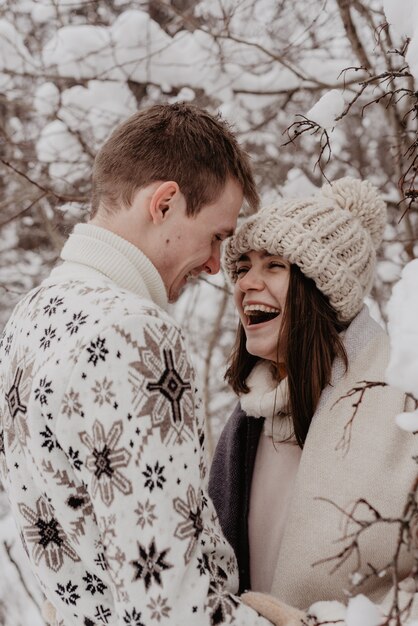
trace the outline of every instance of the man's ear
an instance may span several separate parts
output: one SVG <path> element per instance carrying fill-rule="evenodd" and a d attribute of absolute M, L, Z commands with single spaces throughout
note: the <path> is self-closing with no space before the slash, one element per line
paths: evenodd
<path fill-rule="evenodd" d="M 179 202 L 181 195 L 179 185 L 174 181 L 165 181 L 156 188 L 150 199 L 149 210 L 152 220 L 155 224 L 159 224 L 163 222 L 169 210 Z"/>

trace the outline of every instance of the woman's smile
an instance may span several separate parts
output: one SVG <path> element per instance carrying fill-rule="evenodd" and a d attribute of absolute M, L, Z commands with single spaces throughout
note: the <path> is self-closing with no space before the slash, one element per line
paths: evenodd
<path fill-rule="evenodd" d="M 276 362 L 280 354 L 278 346 L 288 288 L 290 272 L 290 263 L 278 255 L 271 255 L 263 251 L 250 251 L 240 257 L 237 263 L 237 271 L 238 277 L 235 287 L 235 301 L 240 318 L 246 334 L 247 340 L 246 348 L 249 353 Z"/>
<path fill-rule="evenodd" d="M 276 318 L 280 315 L 280 309 L 275 307 L 263 304 L 247 304 L 242 307 L 247 320 L 247 326 L 262 325 L 271 321 Z"/>

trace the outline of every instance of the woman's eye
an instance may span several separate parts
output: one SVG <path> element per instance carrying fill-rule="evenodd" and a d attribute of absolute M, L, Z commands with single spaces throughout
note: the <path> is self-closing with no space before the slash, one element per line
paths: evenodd
<path fill-rule="evenodd" d="M 240 266 L 242 267 L 237 267 L 236 272 L 236 273 L 238 276 L 243 274 L 247 272 L 248 270 L 248 268 L 244 266 Z"/>
<path fill-rule="evenodd" d="M 269 263 L 269 268 L 283 268 L 287 267 L 282 263 L 273 261 Z"/>

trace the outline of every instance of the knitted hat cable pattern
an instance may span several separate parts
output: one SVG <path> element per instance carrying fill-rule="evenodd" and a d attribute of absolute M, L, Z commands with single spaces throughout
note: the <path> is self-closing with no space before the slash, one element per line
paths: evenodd
<path fill-rule="evenodd" d="M 282 256 L 299 267 L 306 276 L 313 279 L 318 289 L 326 295 L 341 321 L 351 321 L 362 307 L 364 298 L 369 292 L 373 283 L 376 263 L 376 252 L 382 240 L 387 217 L 386 206 L 377 189 L 368 181 L 361 181 L 348 176 L 323 186 L 317 194 L 305 199 L 285 200 L 263 209 L 243 222 L 227 243 L 223 259 L 225 269 L 232 282 L 237 281 L 236 264 L 241 255 L 251 250 L 262 251 Z"/>

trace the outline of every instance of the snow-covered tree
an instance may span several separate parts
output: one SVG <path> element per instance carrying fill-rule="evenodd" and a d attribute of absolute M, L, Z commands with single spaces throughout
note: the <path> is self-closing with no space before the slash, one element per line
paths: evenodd
<path fill-rule="evenodd" d="M 306 0 L 302 3 L 268 0 L 153 0 L 134 2 L 125 0 L 0 0 L 0 327 L 4 323 L 17 299 L 48 274 L 73 223 L 88 217 L 91 168 L 96 151 L 115 125 L 139 108 L 161 101 L 188 100 L 221 114 L 233 124 L 240 140 L 252 156 L 260 192 L 266 204 L 277 196 L 309 194 L 325 180 L 350 175 L 371 179 L 381 190 L 388 203 L 390 219 L 386 232 L 371 302 L 375 316 L 386 322 L 386 302 L 404 264 L 417 255 L 418 159 L 417 117 L 418 105 L 418 11 L 415 0 Z M 198 279 L 172 310 L 188 331 L 194 360 L 202 378 L 211 445 L 235 402 L 222 377 L 236 322 L 229 292 L 222 276 Z M 8 528 L 0 552 L 0 570 L 7 566 L 14 583 L 7 587 L 0 585 L 0 624 L 17 626 L 36 623 L 27 613 L 40 600 L 26 576 L 24 556 L 17 556 L 18 542 L 11 539 L 9 519 L 3 508 L 0 514 Z M 34 600 L 18 601 L 29 593 Z"/>

